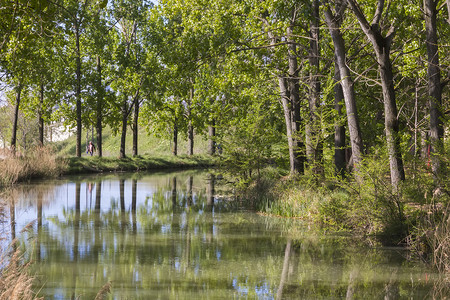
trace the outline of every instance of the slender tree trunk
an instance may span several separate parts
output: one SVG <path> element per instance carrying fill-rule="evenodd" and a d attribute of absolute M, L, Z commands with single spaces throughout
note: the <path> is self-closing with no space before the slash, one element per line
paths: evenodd
<path fill-rule="evenodd" d="M 379 0 L 373 24 L 369 24 L 359 6 L 355 0 L 347 0 L 352 9 L 363 31 L 373 46 L 379 67 L 379 71 L 381 79 L 384 103 L 385 125 L 385 131 L 388 151 L 390 164 L 391 181 L 394 191 L 396 191 L 400 182 L 404 180 L 405 176 L 402 157 L 400 147 L 398 116 L 393 79 L 393 74 L 390 56 L 390 48 L 394 32 L 393 28 L 387 33 L 386 37 L 382 36 L 381 30 L 378 23 L 383 12 L 384 0 Z"/>
<path fill-rule="evenodd" d="M 44 101 L 44 86 L 41 82 L 40 89 L 39 107 L 38 112 L 38 119 L 39 139 L 39 145 L 42 147 L 44 144 L 44 121 L 43 117 Z"/>
<path fill-rule="evenodd" d="M 19 109 L 21 98 L 21 94 L 23 87 L 22 83 L 19 83 L 16 90 L 17 92 L 16 97 L 13 124 L 12 130 L 11 145 L 11 150 L 14 156 L 16 154 L 17 134 L 18 127 Z"/>
<path fill-rule="evenodd" d="M 178 131 L 177 120 L 175 117 L 175 120 L 173 130 L 173 147 L 172 152 L 174 156 L 177 156 L 178 142 Z"/>
<path fill-rule="evenodd" d="M 289 77 L 287 81 L 288 94 L 285 90 L 282 95 L 288 96 L 290 101 L 282 106 L 289 109 L 291 129 L 292 146 L 293 158 L 293 171 L 302 174 L 304 173 L 304 164 L 305 160 L 304 151 L 304 145 L 301 136 L 301 127 L 302 121 L 300 111 L 301 102 L 299 92 L 299 76 L 296 45 L 292 39 L 292 28 L 294 25 L 294 21 L 287 29 L 287 38 L 290 42 L 288 48 L 288 55 Z M 285 119 L 287 122 L 286 115 L 286 110 L 285 113 Z M 279 85 L 284 83 L 279 81 Z M 281 85 L 279 89 L 284 89 Z"/>
<path fill-rule="evenodd" d="M 447 21 L 449 24 L 450 26 L 450 0 L 446 0 L 447 8 L 448 17 Z"/>
<path fill-rule="evenodd" d="M 277 77 L 280 90 L 281 103 L 282 103 L 285 120 L 289 151 L 290 171 L 291 176 L 292 175 L 297 173 L 304 174 L 305 151 L 301 136 L 301 126 L 302 122 L 300 114 L 300 103 L 298 89 L 298 69 L 296 49 L 295 43 L 290 43 L 288 51 L 288 55 L 289 73 L 295 76 L 292 78 L 279 74 Z M 267 30 L 268 35 L 271 45 L 275 45 L 277 42 L 277 38 L 270 29 Z M 294 10 L 292 11 L 293 18 L 291 22 L 291 26 L 287 29 L 287 37 L 288 41 L 292 41 L 290 35 L 292 31 L 291 27 L 295 25 L 295 21 Z M 270 24 L 267 20 L 263 19 L 264 25 L 268 28 L 270 28 Z M 289 95 L 294 92 L 293 96 Z"/>
<path fill-rule="evenodd" d="M 286 79 L 280 76 L 279 75 L 278 80 L 280 90 L 281 98 L 285 120 L 286 130 L 288 142 L 289 155 L 290 167 L 290 173 L 293 174 L 297 172 L 295 150 L 293 133 L 292 126 L 292 117 L 291 110 L 292 112 L 291 104 L 289 98 L 289 93 L 287 87 Z"/>
<path fill-rule="evenodd" d="M 350 144 L 352 152 L 352 158 L 355 177 L 359 182 L 360 179 L 359 170 L 362 159 L 363 146 L 362 137 L 356 103 L 356 99 L 354 91 L 353 82 L 350 71 L 346 63 L 346 58 L 345 43 L 340 28 L 341 19 L 344 11 L 344 7 L 338 7 L 336 16 L 333 15 L 329 6 L 325 11 L 325 16 L 333 42 L 335 50 L 335 58 L 339 71 L 340 83 L 342 90 L 345 104 L 350 140 Z"/>
<path fill-rule="evenodd" d="M 133 156 L 137 156 L 138 154 L 138 126 L 139 108 L 139 101 L 135 101 L 134 105 L 133 132 Z"/>
<path fill-rule="evenodd" d="M 194 128 L 192 124 L 192 123 L 191 119 L 189 122 L 188 129 L 188 155 L 192 156 L 193 155 L 194 143 Z"/>
<path fill-rule="evenodd" d="M 309 61 L 311 67 L 310 80 L 309 105 L 309 122 L 307 123 L 306 148 L 307 158 L 310 165 L 313 166 L 313 172 L 316 174 L 323 174 L 324 170 L 322 161 L 323 155 L 323 140 L 321 135 L 320 112 L 320 99 L 321 87 L 319 78 L 320 70 L 319 59 L 320 55 L 319 38 L 319 25 L 320 21 L 319 10 L 319 0 L 312 0 L 312 16 L 310 32 L 310 38 Z"/>
<path fill-rule="evenodd" d="M 190 90 L 189 101 L 187 105 L 187 116 L 189 121 L 188 126 L 188 155 L 192 156 L 193 155 L 194 141 L 194 128 L 192 122 L 192 115 L 191 108 L 193 100 L 194 94 L 194 90 L 192 87 Z"/>
<path fill-rule="evenodd" d="M 103 91 L 101 82 L 102 78 L 102 74 L 101 61 L 99 56 L 97 56 L 97 77 L 98 75 L 97 84 L 97 97 L 96 118 L 97 116 L 96 123 L 97 144 L 97 148 L 98 156 L 102 157 L 102 129 L 103 107 Z"/>
<path fill-rule="evenodd" d="M 128 106 L 125 98 L 123 105 L 122 106 L 122 125 L 121 138 L 120 149 L 119 158 L 122 159 L 126 157 L 125 149 L 126 145 L 127 122 L 128 114 Z"/>
<path fill-rule="evenodd" d="M 345 156 L 346 147 L 346 132 L 345 127 L 342 120 L 343 119 L 342 104 L 341 104 L 344 100 L 344 96 L 340 80 L 339 68 L 336 61 L 335 64 L 335 70 L 334 79 L 335 83 L 334 87 L 335 101 L 335 109 L 337 113 L 337 117 L 338 119 L 335 123 L 335 154 L 334 156 L 336 175 L 344 178 L 345 174 L 346 162 Z"/>
<path fill-rule="evenodd" d="M 430 110 L 430 128 L 431 156 L 432 168 L 435 184 L 439 185 L 440 180 L 442 180 L 443 169 L 445 168 L 444 163 L 440 160 L 444 150 L 443 143 L 444 132 L 442 108 L 442 95 L 440 69 L 438 45 L 437 28 L 436 22 L 437 14 L 436 6 L 437 2 L 433 0 L 424 0 L 424 13 L 426 32 L 426 41 L 428 61 L 428 67 L 427 71 L 428 79 L 429 104 Z"/>
<path fill-rule="evenodd" d="M 81 150 L 82 128 L 82 119 L 81 96 L 81 63 L 80 42 L 80 38 L 79 25 L 77 21 L 75 24 L 75 30 L 76 52 L 76 89 L 75 93 L 76 99 L 76 124 L 77 128 L 76 145 L 76 156 L 81 158 Z"/>
<path fill-rule="evenodd" d="M 385 49 L 382 53 L 379 53 L 380 61 L 380 75 L 381 75 L 384 100 L 385 128 L 388 150 L 390 160 L 391 180 L 392 185 L 396 189 L 399 183 L 405 179 L 405 175 L 403 166 L 403 162 L 401 153 L 399 133 L 398 114 L 395 97 L 395 93 L 393 81 L 393 75 L 391 63 L 389 56 L 389 50 Z"/>
<path fill-rule="evenodd" d="M 208 144 L 208 152 L 210 155 L 214 155 L 216 150 L 216 146 L 215 137 L 216 133 L 215 132 L 215 120 L 213 119 L 208 127 L 208 139 L 209 137 Z"/>

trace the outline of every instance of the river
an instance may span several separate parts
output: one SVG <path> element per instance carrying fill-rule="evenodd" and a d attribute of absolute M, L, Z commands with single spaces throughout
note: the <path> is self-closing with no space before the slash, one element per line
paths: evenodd
<path fill-rule="evenodd" d="M 244 209 L 226 197 L 226 188 L 214 177 L 203 171 L 184 171 L 169 173 L 149 173 L 90 175 L 32 182 L 2 193 L 7 205 L 0 230 L 8 237 L 2 241 L 2 252 L 6 249 L 5 243 L 16 237 L 32 264 L 32 272 L 36 278 L 34 287 L 44 299 L 93 299 L 105 284 L 110 284 L 111 292 L 106 299 L 420 299 L 437 297 L 436 274 L 420 261 L 410 260 L 408 252 L 401 248 L 388 248 L 361 242 L 358 238 L 343 234 L 328 234 L 312 229 L 300 220 L 263 216 Z"/>

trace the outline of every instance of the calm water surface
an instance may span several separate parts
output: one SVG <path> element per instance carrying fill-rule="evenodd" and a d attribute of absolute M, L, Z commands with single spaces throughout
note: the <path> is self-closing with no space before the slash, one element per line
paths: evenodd
<path fill-rule="evenodd" d="M 217 196 L 223 194 L 218 184 L 205 172 L 189 172 L 71 177 L 55 180 L 32 183 L 6 193 L 3 197 L 10 203 L 0 230 L 7 233 L 9 239 L 17 237 L 30 259 L 34 260 L 33 271 L 37 277 L 36 288 L 44 299 L 93 299 L 105 283 L 111 282 L 111 293 L 107 299 L 365 299 L 422 299 L 436 297 L 439 293 L 435 280 L 436 276 L 421 263 L 406 260 L 407 253 L 399 248 L 368 247 L 347 236 L 326 235 L 310 232 L 307 226 L 299 221 L 267 217 L 237 208 L 235 204 Z"/>

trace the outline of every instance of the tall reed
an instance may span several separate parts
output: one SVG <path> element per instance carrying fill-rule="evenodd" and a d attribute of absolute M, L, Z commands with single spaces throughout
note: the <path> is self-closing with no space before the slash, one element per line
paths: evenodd
<path fill-rule="evenodd" d="M 22 251 L 18 248 L 14 246 L 18 241 L 13 241 L 11 245 L 11 251 L 9 255 L 4 253 L 0 256 L 0 299 L 18 300 L 39 299 L 44 299 L 42 298 L 37 298 L 32 288 L 34 277 L 29 274 L 30 262 L 25 262 Z"/>
<path fill-rule="evenodd" d="M 60 175 L 65 166 L 65 162 L 58 159 L 51 149 L 48 147 L 36 147 L 25 152 L 14 155 L 11 153 L 4 152 L 3 159 L 0 159 L 0 186 L 6 186 L 14 184 L 14 183 L 32 178 L 47 177 L 54 177 Z"/>

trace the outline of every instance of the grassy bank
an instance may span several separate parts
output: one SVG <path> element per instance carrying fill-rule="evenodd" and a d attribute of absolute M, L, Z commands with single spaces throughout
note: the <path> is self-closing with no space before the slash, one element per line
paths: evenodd
<path fill-rule="evenodd" d="M 250 203 L 258 212 L 282 217 L 301 218 L 321 227 L 327 231 L 340 231 L 358 235 L 371 242 L 391 246 L 405 246 L 422 259 L 429 262 L 450 279 L 450 182 L 445 182 L 437 192 L 432 175 L 426 166 L 408 174 L 410 180 L 404 183 L 398 192 L 394 193 L 386 172 L 378 160 L 368 161 L 364 169 L 363 183 L 357 183 L 350 178 L 319 180 L 313 176 L 289 177 L 273 169 L 266 169 L 261 176 L 246 181 L 238 193 L 243 202 Z"/>
<path fill-rule="evenodd" d="M 197 155 L 195 156 L 175 156 L 171 155 L 163 156 L 157 156 L 142 155 L 144 156 L 129 157 L 122 159 L 111 157 L 98 157 L 94 156 L 72 157 L 66 159 L 67 163 L 67 167 L 64 171 L 64 174 L 95 173 L 96 172 L 112 172 L 135 171 L 170 169 L 203 168 L 212 166 L 216 163 L 214 157 Z"/>

